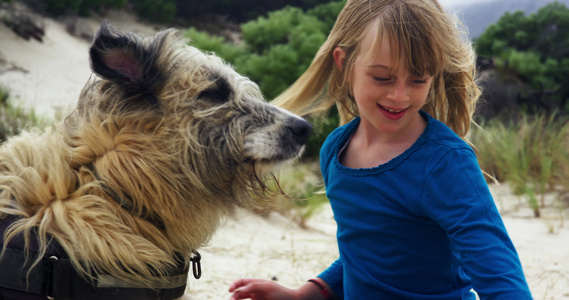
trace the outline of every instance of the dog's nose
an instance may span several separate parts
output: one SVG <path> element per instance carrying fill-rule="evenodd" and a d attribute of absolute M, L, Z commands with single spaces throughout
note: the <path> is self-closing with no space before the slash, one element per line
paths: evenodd
<path fill-rule="evenodd" d="M 311 124 L 305 120 L 297 118 L 295 118 L 291 120 L 289 127 L 289 128 L 293 134 L 295 139 L 298 144 L 303 145 L 307 142 L 311 133 L 313 128 Z"/>

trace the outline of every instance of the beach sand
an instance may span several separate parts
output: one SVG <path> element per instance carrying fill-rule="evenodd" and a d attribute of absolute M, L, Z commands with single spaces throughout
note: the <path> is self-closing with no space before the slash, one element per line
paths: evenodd
<path fill-rule="evenodd" d="M 274 212 L 267 217 L 262 217 L 247 211 L 240 211 L 222 225 L 207 247 L 201 249 L 203 276 L 198 281 L 190 277 L 189 288 L 192 299 L 229 299 L 228 286 L 232 281 L 242 277 L 252 277 L 276 280 L 286 286 L 296 287 L 318 274 L 337 258 L 338 251 L 335 239 L 335 224 L 329 205 L 325 205 L 318 213 L 309 220 L 307 229 L 302 228 L 292 221 Z M 46 34 L 43 43 L 33 40 L 26 41 L 18 37 L 4 25 L 0 23 L 0 85 L 10 90 L 12 101 L 17 105 L 34 110 L 38 115 L 51 118 L 74 106 L 83 86 L 91 76 L 88 57 L 89 41 L 74 37 L 67 33 L 62 22 L 46 18 L 44 22 L 46 27 Z M 560 201 L 558 195 L 548 195 L 541 219 L 534 218 L 526 200 L 513 195 L 507 184 L 490 186 L 511 237 L 518 251 L 531 289 L 535 299 L 547 299 L 558 300 L 569 299 L 569 227 L 567 210 L 560 209 Z M 128 30 L 146 34 L 152 33 L 159 28 L 141 22 L 131 15 L 120 12 L 112 11 L 105 16 L 79 20 L 94 31 L 103 19 L 107 19 L 122 30 Z"/>

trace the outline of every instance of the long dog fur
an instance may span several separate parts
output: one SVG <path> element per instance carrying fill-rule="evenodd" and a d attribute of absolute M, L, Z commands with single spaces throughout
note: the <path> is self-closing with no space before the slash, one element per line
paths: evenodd
<path fill-rule="evenodd" d="M 261 180 L 276 165 L 290 161 L 299 155 L 310 132 L 310 125 L 299 117 L 265 102 L 255 84 L 235 71 L 216 56 L 205 54 L 192 47 L 175 30 L 167 30 L 146 38 L 130 33 L 121 33 L 104 22 L 97 34 L 90 51 L 92 69 L 98 76 L 88 82 L 81 93 L 77 107 L 56 127 L 42 131 L 28 131 L 5 142 L 0 149 L 0 219 L 9 214 L 20 217 L 5 234 L 6 245 L 16 236 L 23 235 L 29 245 L 36 236 L 39 243 L 38 263 L 52 238 L 66 251 L 78 272 L 90 278 L 108 274 L 134 282 L 150 284 L 149 279 L 164 276 L 176 263 L 176 253 L 182 253 L 187 259 L 192 251 L 206 244 L 222 219 L 239 206 L 247 207 L 264 198 L 266 189 Z M 117 198 L 128 203 L 131 209 L 126 209 L 117 203 Z M 156 225 L 151 219 L 161 220 L 164 228 Z"/>

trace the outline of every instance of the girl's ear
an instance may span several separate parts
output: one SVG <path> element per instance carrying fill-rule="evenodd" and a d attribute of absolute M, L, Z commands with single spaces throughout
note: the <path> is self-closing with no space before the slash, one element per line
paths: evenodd
<path fill-rule="evenodd" d="M 342 71 L 344 66 L 344 62 L 346 54 L 344 50 L 340 47 L 336 47 L 333 51 L 333 54 L 335 62 L 339 70 Z"/>

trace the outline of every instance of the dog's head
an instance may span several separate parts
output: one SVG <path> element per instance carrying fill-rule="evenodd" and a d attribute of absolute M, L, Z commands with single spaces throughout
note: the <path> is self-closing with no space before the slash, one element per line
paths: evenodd
<path fill-rule="evenodd" d="M 289 162 L 300 155 L 312 129 L 310 124 L 298 116 L 265 102 L 256 84 L 238 73 L 230 66 L 214 55 L 206 54 L 191 46 L 174 30 L 167 30 L 150 37 L 144 38 L 132 33 L 122 33 L 103 22 L 90 49 L 91 69 L 100 77 L 87 84 L 83 91 L 77 108 L 66 120 L 64 128 L 68 131 L 68 142 L 75 149 L 72 155 L 73 163 L 79 165 L 92 164 L 101 180 L 110 187 L 134 198 L 147 197 L 208 198 L 213 204 L 246 205 L 251 195 L 264 189 L 261 178 L 271 172 L 274 167 Z"/>

